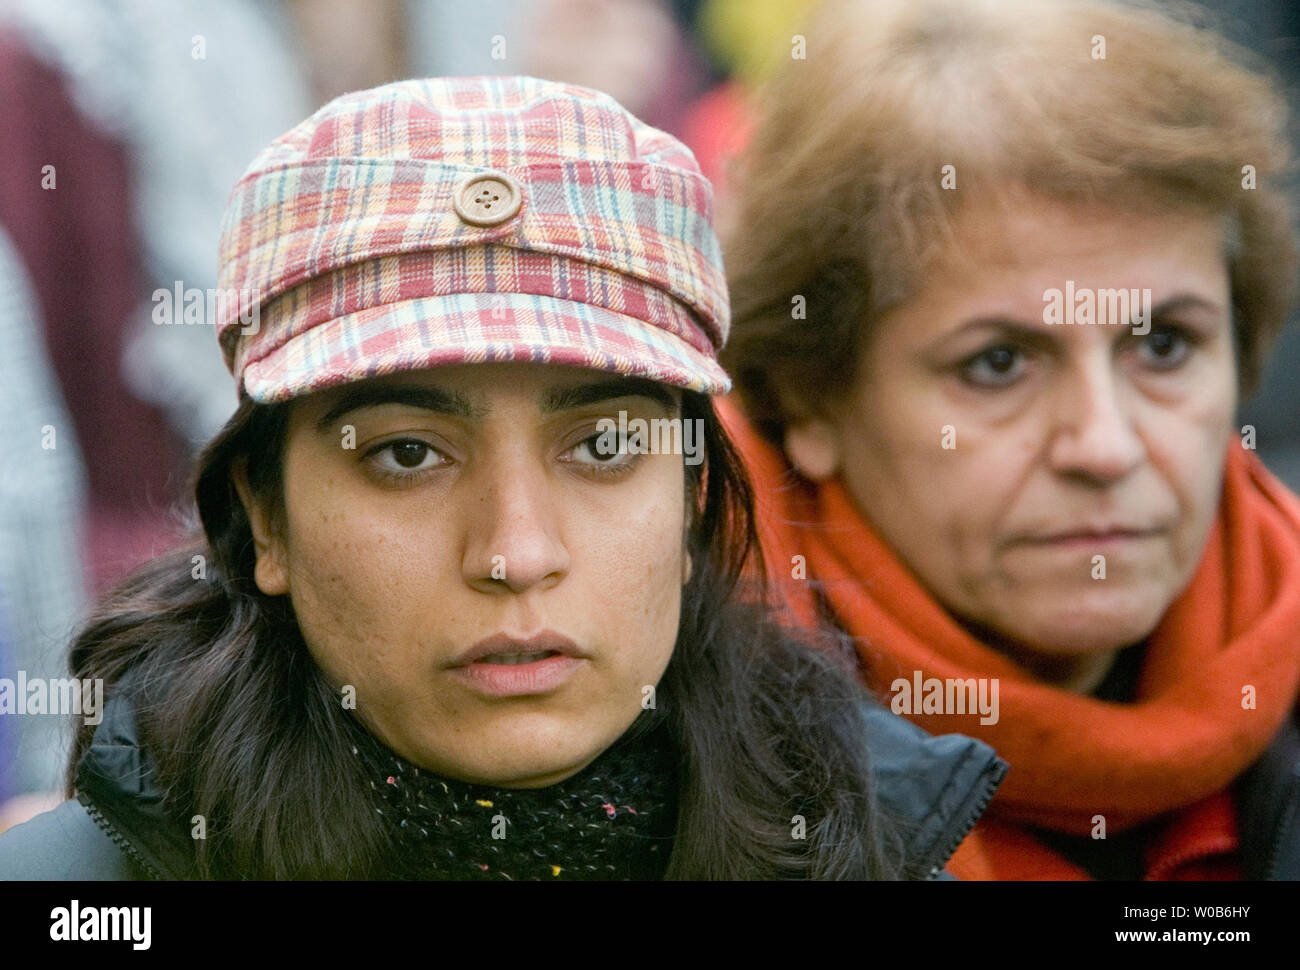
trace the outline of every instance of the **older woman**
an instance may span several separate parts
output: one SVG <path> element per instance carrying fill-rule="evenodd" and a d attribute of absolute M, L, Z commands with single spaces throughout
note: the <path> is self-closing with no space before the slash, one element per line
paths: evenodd
<path fill-rule="evenodd" d="M 156 562 L 107 601 L 72 646 L 73 673 L 109 685 L 103 724 L 81 728 L 68 775 L 77 798 L 0 837 L 0 877 L 754 878 L 936 876 L 995 789 L 1005 766 L 980 741 L 931 737 L 865 699 L 847 673 L 732 595 L 753 540 L 747 485 L 709 401 L 730 385 L 715 356 L 727 332 L 728 310 L 707 185 L 686 149 L 596 92 L 521 77 L 405 81 L 338 99 L 264 150 L 234 191 L 223 237 L 219 333 L 242 403 L 200 462 L 196 494 L 205 534 L 200 545 Z"/>
<path fill-rule="evenodd" d="M 729 419 L 759 479 L 760 533 L 796 616 L 829 616 L 855 637 L 862 678 L 899 711 L 933 732 L 959 730 L 986 739 L 1012 766 L 1005 786 L 952 863 L 954 873 L 971 878 L 1300 878 L 1299 746 L 1294 713 L 1300 681 L 1300 504 L 1253 456 L 1255 428 L 1234 429 L 1234 412 L 1284 319 L 1297 264 L 1285 204 L 1274 186 L 1285 157 L 1280 96 L 1211 35 L 1146 9 L 1101 2 L 841 2 L 827 4 L 806 48 L 765 94 L 741 182 L 729 266 L 735 329 L 723 361 L 736 379 L 744 412 Z"/>

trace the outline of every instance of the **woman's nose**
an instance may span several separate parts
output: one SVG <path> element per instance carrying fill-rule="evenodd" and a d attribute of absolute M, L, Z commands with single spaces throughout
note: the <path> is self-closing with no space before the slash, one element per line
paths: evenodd
<path fill-rule="evenodd" d="M 1052 436 L 1049 452 L 1050 463 L 1056 472 L 1100 483 L 1119 481 L 1136 469 L 1146 457 L 1146 446 L 1137 429 L 1133 391 L 1116 371 L 1109 358 L 1100 357 L 1084 362 L 1062 374 L 1058 392 L 1047 406 L 1051 408 Z"/>
<path fill-rule="evenodd" d="M 542 467 L 533 467 L 526 461 L 496 462 L 466 485 L 480 494 L 467 500 L 467 535 L 462 567 L 465 582 L 477 590 L 489 593 L 521 593 L 538 586 L 546 588 L 559 582 L 568 571 L 571 562 L 560 532 L 561 512 L 554 482 Z"/>

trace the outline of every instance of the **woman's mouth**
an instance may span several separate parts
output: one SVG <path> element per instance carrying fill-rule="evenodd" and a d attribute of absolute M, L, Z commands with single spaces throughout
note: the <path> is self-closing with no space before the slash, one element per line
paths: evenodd
<path fill-rule="evenodd" d="M 502 634 L 482 639 L 450 665 L 449 672 L 472 690 L 489 697 L 505 697 L 543 694 L 559 689 L 589 658 L 570 638 L 551 631 L 544 631 L 529 638 L 517 638 Z"/>
<path fill-rule="evenodd" d="M 506 665 L 517 665 L 526 664 L 558 655 L 555 651 L 539 651 L 531 653 L 517 653 L 513 654 L 507 653 L 489 654 L 473 662 L 484 663 Z"/>
<path fill-rule="evenodd" d="M 1095 549 L 1099 551 L 1124 547 L 1136 543 L 1152 540 L 1162 536 L 1162 529 L 1131 529 L 1117 528 L 1115 529 L 1079 530 L 1059 533 L 1029 540 L 1030 545 L 1040 547 L 1062 549 Z"/>
<path fill-rule="evenodd" d="M 463 666 L 452 668 L 450 673 L 472 690 L 485 696 L 496 698 L 545 694 L 559 689 L 586 661 L 582 659 L 552 652 L 529 652 L 513 654 L 490 654 Z"/>

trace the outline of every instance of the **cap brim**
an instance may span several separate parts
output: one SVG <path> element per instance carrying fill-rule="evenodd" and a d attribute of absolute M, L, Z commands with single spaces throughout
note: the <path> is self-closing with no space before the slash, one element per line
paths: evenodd
<path fill-rule="evenodd" d="M 598 306 L 545 296 L 511 293 L 477 293 L 419 298 L 368 308 L 313 326 L 243 368 L 245 393 L 260 404 L 281 401 L 341 384 L 404 371 L 463 363 L 526 362 L 574 366 L 648 379 L 712 395 L 729 392 L 732 383 L 715 359 L 666 329 Z"/>

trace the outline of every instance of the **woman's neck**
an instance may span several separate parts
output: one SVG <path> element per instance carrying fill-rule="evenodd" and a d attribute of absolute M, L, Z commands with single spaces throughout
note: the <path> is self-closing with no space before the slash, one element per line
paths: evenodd
<path fill-rule="evenodd" d="M 973 636 L 988 646 L 1009 657 L 1044 683 L 1064 691 L 1084 695 L 1091 694 L 1104 680 L 1116 662 L 1120 649 L 1103 650 L 1079 654 L 1055 655 L 1027 649 L 1015 642 L 977 624 L 958 618 L 958 622 Z"/>

